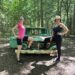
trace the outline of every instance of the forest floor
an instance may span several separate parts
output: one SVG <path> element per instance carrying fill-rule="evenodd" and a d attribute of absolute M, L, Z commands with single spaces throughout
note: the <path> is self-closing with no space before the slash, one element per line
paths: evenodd
<path fill-rule="evenodd" d="M 62 51 L 61 61 L 58 63 L 57 63 L 52 62 L 57 58 L 55 57 L 51 57 L 48 55 L 34 55 L 36 54 L 32 55 L 21 55 L 21 60 L 24 62 L 21 64 L 16 61 L 16 56 L 14 50 L 9 48 L 10 47 L 4 47 L 0 48 L 0 75 L 75 75 L 75 41 L 74 37 L 73 39 L 66 38 L 68 39 L 63 40 Z"/>

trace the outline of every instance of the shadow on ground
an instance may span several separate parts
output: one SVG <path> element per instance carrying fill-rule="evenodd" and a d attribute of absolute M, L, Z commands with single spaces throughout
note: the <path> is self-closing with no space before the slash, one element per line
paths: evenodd
<path fill-rule="evenodd" d="M 35 74 L 34 75 L 36 74 L 37 75 L 42 75 L 40 74 L 48 70 L 49 69 L 48 65 L 47 67 L 44 65 L 42 64 L 46 62 L 44 61 L 49 61 L 53 58 L 55 57 L 51 57 L 48 55 L 21 55 L 21 61 L 24 63 L 21 64 L 16 61 L 16 56 L 13 49 L 5 48 L 6 49 L 2 48 L 0 51 L 0 75 L 2 74 L 5 75 L 29 75 L 27 74 L 31 75 Z M 41 64 L 43 65 L 40 65 L 42 66 L 35 64 L 39 62 L 43 62 Z M 37 74 L 36 73 L 37 71 Z"/>
<path fill-rule="evenodd" d="M 63 49 L 62 52 L 61 61 L 58 63 L 53 62 L 55 61 L 56 57 L 51 57 L 48 55 L 21 55 L 21 60 L 23 63 L 21 64 L 16 61 L 16 56 L 13 49 L 8 48 L 10 47 L 5 48 L 1 48 L 0 51 L 0 75 L 75 75 L 75 70 L 74 72 L 75 68 L 75 57 L 74 52 L 75 54 L 75 48 L 74 50 L 75 46 L 74 47 L 75 42 L 72 40 L 70 40 L 70 43 L 68 40 L 68 38 L 64 44 L 63 42 L 63 47 L 67 47 Z"/>

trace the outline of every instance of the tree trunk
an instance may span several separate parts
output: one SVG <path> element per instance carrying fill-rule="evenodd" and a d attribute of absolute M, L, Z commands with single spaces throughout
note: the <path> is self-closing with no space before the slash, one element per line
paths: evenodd
<path fill-rule="evenodd" d="M 73 35 L 75 35 L 75 3 L 74 5 L 74 10 L 73 21 Z"/>
<path fill-rule="evenodd" d="M 40 17 L 41 23 L 41 27 L 43 27 L 43 0 L 40 0 L 41 4 L 40 2 L 40 13 L 41 13 Z"/>

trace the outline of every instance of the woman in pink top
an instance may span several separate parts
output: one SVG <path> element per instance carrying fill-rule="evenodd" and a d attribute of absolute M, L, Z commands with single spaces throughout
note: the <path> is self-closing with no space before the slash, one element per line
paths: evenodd
<path fill-rule="evenodd" d="M 27 36 L 25 36 L 26 29 L 23 24 L 24 20 L 23 16 L 22 18 L 21 16 L 20 19 L 18 23 L 15 27 L 13 27 L 12 31 L 14 35 L 17 39 L 18 48 L 17 55 L 17 60 L 20 61 L 20 52 L 22 48 L 22 42 L 28 41 L 29 42 L 28 47 L 29 49 L 31 47 L 32 43 L 32 39 Z M 16 35 L 14 30 L 17 29 L 18 31 L 18 35 Z"/>
<path fill-rule="evenodd" d="M 23 39 L 25 34 L 25 27 L 23 25 L 23 21 L 21 19 L 17 25 L 18 33 L 18 37 L 19 39 Z"/>

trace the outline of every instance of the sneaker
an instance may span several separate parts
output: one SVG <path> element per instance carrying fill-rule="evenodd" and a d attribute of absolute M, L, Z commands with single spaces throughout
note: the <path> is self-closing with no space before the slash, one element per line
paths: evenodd
<path fill-rule="evenodd" d="M 18 64 L 22 64 L 24 63 L 20 60 L 16 62 L 20 63 Z"/>
<path fill-rule="evenodd" d="M 58 58 L 57 57 L 56 62 L 60 62 L 60 59 Z"/>
<path fill-rule="evenodd" d="M 26 50 L 33 50 L 33 48 L 31 46 L 30 48 L 26 48 Z"/>

